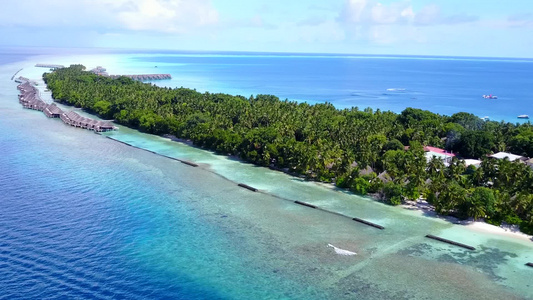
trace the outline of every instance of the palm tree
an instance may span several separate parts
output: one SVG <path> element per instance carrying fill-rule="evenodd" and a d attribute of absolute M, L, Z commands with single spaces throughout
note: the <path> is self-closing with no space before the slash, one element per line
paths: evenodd
<path fill-rule="evenodd" d="M 466 169 L 465 162 L 455 157 L 452 157 L 452 159 L 449 166 L 448 166 L 446 174 L 448 179 L 453 180 L 459 182 L 462 174 L 464 173 Z"/>
<path fill-rule="evenodd" d="M 428 177 L 433 181 L 439 179 L 444 178 L 444 174 L 445 166 L 443 160 L 435 156 L 433 156 L 429 161 L 427 165 L 427 169 L 426 170 L 428 174 Z"/>

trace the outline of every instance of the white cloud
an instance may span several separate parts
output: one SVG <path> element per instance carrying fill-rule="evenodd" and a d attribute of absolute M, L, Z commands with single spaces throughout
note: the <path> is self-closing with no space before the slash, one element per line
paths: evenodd
<path fill-rule="evenodd" d="M 440 8 L 436 5 L 430 5 L 423 7 L 416 15 L 413 22 L 417 25 L 429 25 L 434 24 L 437 20 L 441 18 L 441 13 Z"/>
<path fill-rule="evenodd" d="M 351 37 L 358 40 L 366 40 L 378 44 L 391 44 L 401 42 L 411 42 L 422 43 L 427 41 L 427 37 L 422 35 L 423 31 L 416 29 L 422 26 L 427 27 L 431 26 L 452 25 L 477 21 L 477 17 L 466 15 L 453 15 L 447 16 L 442 13 L 439 6 L 433 4 L 427 5 L 417 10 L 414 9 L 410 0 L 402 0 L 384 5 L 376 0 L 346 0 L 343 10 L 339 14 L 338 20 L 344 27 Z"/>
<path fill-rule="evenodd" d="M 302 25 L 298 27 L 295 31 L 293 36 L 294 40 L 299 42 L 302 41 L 308 43 L 329 43 L 344 40 L 345 36 L 344 32 L 340 26 L 334 21 L 326 21 L 316 24 L 312 24 Z"/>
<path fill-rule="evenodd" d="M 391 3 L 389 6 L 372 0 L 347 0 L 343 9 L 340 15 L 340 21 L 353 24 L 366 25 L 393 24 L 400 23 L 408 23 L 415 17 L 410 2 L 406 1 L 402 1 Z"/>
<path fill-rule="evenodd" d="M 115 30 L 134 30 L 166 32 L 185 32 L 191 29 L 208 26 L 218 22 L 218 13 L 209 0 L 80 0 L 76 1 L 68 0 L 55 0 L 47 1 L 45 5 L 41 0 L 26 0 L 24 1 L 9 1 L 4 4 L 0 14 L 0 26 L 34 27 L 45 28 L 67 27 L 72 28 L 88 28 L 100 31 Z"/>
<path fill-rule="evenodd" d="M 455 24 L 476 21 L 477 17 L 469 15 L 456 15 L 444 16 L 441 11 L 439 6 L 434 4 L 426 5 L 416 12 L 413 8 L 411 1 L 406 0 L 402 1 L 393 2 L 389 4 L 383 4 L 375 0 L 346 0 L 344 7 L 339 16 L 339 20 L 343 23 L 350 25 L 363 25 L 367 26 L 382 25 L 425 25 L 423 26 L 432 25 Z"/>
<path fill-rule="evenodd" d="M 398 3 L 393 3 L 389 6 L 378 3 L 371 7 L 371 19 L 374 23 L 381 24 L 387 24 L 408 23 L 413 19 L 414 15 L 412 8 L 407 2 L 396 2 Z"/>
<path fill-rule="evenodd" d="M 508 16 L 508 17 L 505 23 L 509 27 L 532 27 L 533 25 L 533 14 L 531 13 L 523 13 L 519 14 L 515 14 Z"/>
<path fill-rule="evenodd" d="M 322 16 L 312 16 L 308 17 L 303 20 L 297 22 L 296 24 L 300 26 L 317 26 L 329 21 L 329 20 Z"/>
<path fill-rule="evenodd" d="M 218 20 L 218 13 L 211 5 L 209 1 L 201 0 L 194 1 L 178 0 L 139 0 L 132 4 L 130 9 L 118 12 L 118 19 L 127 29 L 136 30 L 162 31 L 165 32 L 185 32 L 188 28 L 215 24 Z"/>
<path fill-rule="evenodd" d="M 422 8 L 415 16 L 414 21 L 414 25 L 421 26 L 444 25 L 453 25 L 463 23 L 468 23 L 477 21 L 478 17 L 471 15 L 461 14 L 451 15 L 447 16 L 442 14 L 440 7 L 436 5 L 429 5 Z"/>
<path fill-rule="evenodd" d="M 259 31 L 262 30 L 270 30 L 278 28 L 277 24 L 273 22 L 270 22 L 264 18 L 261 14 L 256 14 L 244 19 L 235 19 L 227 18 L 219 20 L 216 27 L 216 31 L 220 32 L 224 31 L 229 32 L 241 29 L 249 29 L 253 28 Z"/>

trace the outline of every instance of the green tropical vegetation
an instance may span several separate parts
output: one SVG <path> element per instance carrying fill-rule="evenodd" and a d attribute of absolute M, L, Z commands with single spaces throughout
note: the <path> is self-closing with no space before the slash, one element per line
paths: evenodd
<path fill-rule="evenodd" d="M 517 124 L 482 120 L 474 115 L 462 112 L 447 116 L 409 107 L 399 114 L 388 111 L 354 108 L 337 110 L 331 103 L 310 104 L 278 99 L 271 95 L 259 95 L 247 97 L 216 93 L 202 93 L 186 88 L 167 88 L 139 82 L 123 77 L 113 79 L 86 72 L 81 64 L 44 74 L 44 79 L 57 101 L 83 108 L 106 119 L 113 119 L 120 124 L 152 134 L 171 134 L 184 139 L 189 139 L 197 146 L 224 154 L 235 155 L 248 162 L 285 171 L 293 175 L 324 182 L 335 182 L 338 187 L 345 188 L 362 195 L 371 194 L 394 206 L 408 200 L 427 199 L 439 214 L 465 218 L 484 219 L 493 224 L 507 223 L 519 225 L 523 232 L 533 234 L 533 170 L 523 163 L 487 158 L 490 152 L 506 151 L 529 157 L 533 157 L 533 126 L 529 124 Z M 426 161 L 423 144 L 447 149 L 465 158 L 481 158 L 482 162 L 479 168 L 465 166 L 464 161 L 454 157 L 448 167 L 438 157 Z"/>

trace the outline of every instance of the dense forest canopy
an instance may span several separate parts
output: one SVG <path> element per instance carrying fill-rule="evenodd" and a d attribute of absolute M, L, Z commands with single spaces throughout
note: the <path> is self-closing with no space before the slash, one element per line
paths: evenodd
<path fill-rule="evenodd" d="M 447 116 L 409 107 L 399 114 L 388 111 L 352 108 L 348 109 L 337 109 L 330 103 L 312 105 L 279 99 L 273 95 L 235 96 L 218 93 L 202 93 L 186 88 L 166 88 L 135 81 L 125 77 L 114 79 L 86 72 L 81 64 L 44 74 L 44 79 L 57 101 L 84 108 L 106 119 L 115 119 L 118 123 L 152 134 L 170 134 L 193 141 L 195 145 L 224 154 L 234 154 L 248 162 L 279 169 L 315 180 L 330 182 L 359 194 L 374 193 L 390 204 L 399 204 L 406 199 L 415 200 L 422 196 L 435 206 L 436 212 L 461 217 L 485 218 L 489 223 L 498 224 L 504 222 L 520 225 L 521 231 L 533 233 L 533 170 L 523 163 L 487 158 L 488 153 L 503 151 L 533 157 L 533 126 L 528 123 L 522 125 L 503 122 L 485 121 L 474 115 L 462 112 Z M 423 149 L 425 145 L 443 148 L 466 158 L 480 158 L 482 162 L 480 168 L 466 167 L 464 161 L 454 158 L 447 167 L 439 157 L 427 161 Z"/>

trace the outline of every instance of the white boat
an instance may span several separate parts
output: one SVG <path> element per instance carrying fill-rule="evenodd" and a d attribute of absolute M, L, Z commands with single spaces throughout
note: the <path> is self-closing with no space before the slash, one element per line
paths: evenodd
<path fill-rule="evenodd" d="M 520 115 L 516 118 L 523 119 L 529 119 L 529 116 L 527 115 Z"/>
<path fill-rule="evenodd" d="M 488 99 L 497 99 L 498 97 L 494 95 L 490 95 L 492 94 L 488 95 L 482 95 L 483 98 Z"/>

